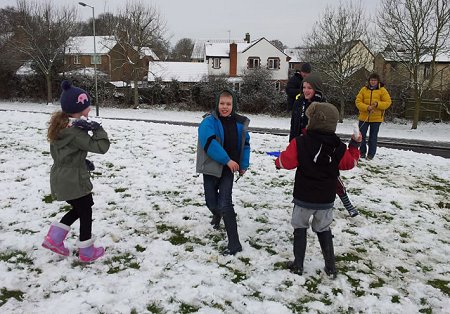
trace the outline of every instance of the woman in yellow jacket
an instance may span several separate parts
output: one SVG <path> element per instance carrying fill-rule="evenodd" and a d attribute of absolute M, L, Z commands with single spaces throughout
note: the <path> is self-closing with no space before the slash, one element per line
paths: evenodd
<path fill-rule="evenodd" d="M 373 73 L 368 77 L 368 85 L 361 88 L 356 98 L 356 106 L 359 111 L 359 126 L 362 136 L 362 140 L 360 150 L 361 158 L 366 158 L 366 152 L 367 154 L 367 159 L 370 160 L 375 156 L 377 147 L 377 141 L 380 125 L 384 120 L 384 114 L 391 104 L 391 98 L 383 83 L 380 82 L 379 74 Z M 369 138 L 367 142 L 368 147 L 368 151 L 367 153 L 366 139 L 366 135 L 369 128 L 370 128 L 369 134 Z"/>

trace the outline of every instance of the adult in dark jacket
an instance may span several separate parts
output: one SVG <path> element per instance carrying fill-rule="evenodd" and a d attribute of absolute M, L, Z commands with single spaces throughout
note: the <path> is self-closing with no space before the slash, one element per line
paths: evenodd
<path fill-rule="evenodd" d="M 293 108 L 293 105 L 297 96 L 302 93 L 302 89 L 303 89 L 302 85 L 303 79 L 307 77 L 311 72 L 311 67 L 309 63 L 304 63 L 299 71 L 297 69 L 293 76 L 288 80 L 285 91 L 287 95 L 287 112 L 291 112 Z"/>

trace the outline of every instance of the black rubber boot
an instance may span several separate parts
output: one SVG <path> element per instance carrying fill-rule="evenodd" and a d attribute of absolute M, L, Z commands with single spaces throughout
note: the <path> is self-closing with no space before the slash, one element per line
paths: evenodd
<path fill-rule="evenodd" d="M 228 212 L 223 215 L 223 219 L 225 226 L 228 238 L 228 248 L 222 253 L 225 255 L 234 255 L 237 253 L 242 251 L 242 246 L 239 240 L 239 238 L 237 228 L 236 213 L 233 211 L 229 212 Z"/>
<path fill-rule="evenodd" d="M 317 233 L 322 252 L 325 262 L 325 269 L 326 274 L 334 279 L 336 278 L 337 274 L 336 266 L 335 261 L 335 257 L 333 243 L 333 236 L 330 230 L 322 232 L 318 233 Z"/>
<path fill-rule="evenodd" d="M 287 266 L 294 274 L 302 275 L 303 271 L 303 266 L 306 248 L 307 242 L 307 228 L 296 228 L 294 231 L 294 238 L 293 251 L 295 259 L 291 262 L 288 262 Z"/>
<path fill-rule="evenodd" d="M 348 212 L 351 217 L 355 217 L 355 216 L 359 215 L 359 214 L 358 210 L 354 207 L 349 198 L 347 193 L 344 194 L 339 196 L 344 206 Z"/>
<path fill-rule="evenodd" d="M 210 223 L 213 227 L 215 229 L 219 229 L 220 227 L 221 218 L 222 218 L 220 214 L 213 214 L 213 217 Z"/>

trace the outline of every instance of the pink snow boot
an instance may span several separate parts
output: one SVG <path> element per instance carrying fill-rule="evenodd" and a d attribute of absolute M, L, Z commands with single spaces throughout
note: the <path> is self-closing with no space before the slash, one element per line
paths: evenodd
<path fill-rule="evenodd" d="M 105 251 L 103 247 L 95 247 L 94 244 L 95 238 L 91 236 L 91 239 L 83 241 L 79 241 L 78 240 L 77 245 L 79 248 L 79 258 L 81 262 L 90 262 L 94 261 L 104 255 L 104 251 Z"/>
<path fill-rule="evenodd" d="M 59 222 L 53 222 L 42 244 L 43 247 L 48 249 L 58 254 L 65 256 L 69 256 L 69 250 L 65 246 L 63 242 L 67 235 L 70 230 L 70 227 L 66 225 Z"/>

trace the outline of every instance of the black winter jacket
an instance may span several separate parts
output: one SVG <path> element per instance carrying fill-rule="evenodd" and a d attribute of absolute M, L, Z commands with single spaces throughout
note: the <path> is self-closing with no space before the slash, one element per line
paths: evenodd
<path fill-rule="evenodd" d="M 302 135 L 302 129 L 306 128 L 308 123 L 308 119 L 305 112 L 309 105 L 313 102 L 325 102 L 326 100 L 324 96 L 320 92 L 316 92 L 314 96 L 311 101 L 306 100 L 302 94 L 294 103 L 291 117 L 290 130 L 289 142 L 296 137 Z"/>

